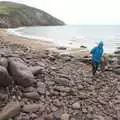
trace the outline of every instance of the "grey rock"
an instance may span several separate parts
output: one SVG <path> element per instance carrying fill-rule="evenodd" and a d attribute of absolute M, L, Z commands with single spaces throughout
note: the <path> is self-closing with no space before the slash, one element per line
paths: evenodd
<path fill-rule="evenodd" d="M 29 93 L 24 93 L 23 95 L 28 98 L 32 99 L 39 100 L 40 98 L 39 94 L 36 92 L 27 92 Z"/>
<path fill-rule="evenodd" d="M 20 106 L 19 102 L 12 102 L 8 103 L 5 107 L 6 108 L 2 108 L 4 109 L 0 112 L 0 120 L 4 120 L 9 119 L 16 116 L 20 113 Z"/>
<path fill-rule="evenodd" d="M 70 115 L 66 113 L 64 113 L 63 115 L 62 113 L 60 120 L 70 120 Z"/>
<path fill-rule="evenodd" d="M 42 82 L 38 82 L 37 86 L 38 85 L 37 91 L 39 92 L 37 93 L 44 94 L 46 93 L 46 85 Z"/>
<path fill-rule="evenodd" d="M 32 87 L 26 87 L 28 88 L 24 88 L 24 92 L 36 92 L 37 91 L 36 88 Z"/>
<path fill-rule="evenodd" d="M 80 102 L 74 102 L 76 103 L 72 104 L 72 108 L 75 109 L 80 109 L 81 105 L 80 107 Z"/>
<path fill-rule="evenodd" d="M 71 91 L 72 90 L 68 87 L 60 86 L 56 86 L 55 85 L 54 90 L 56 90 L 60 92 L 66 92 L 67 93 Z"/>
<path fill-rule="evenodd" d="M 25 63 L 24 62 L 24 61 L 19 58 L 13 57 L 14 58 L 10 58 L 8 59 L 9 65 L 8 66 L 9 72 L 12 76 L 16 84 L 20 85 L 24 87 L 27 87 L 32 85 L 34 81 L 34 78 L 32 73 Z"/>
<path fill-rule="evenodd" d="M 64 78 L 55 78 L 55 83 L 62 86 L 69 86 L 69 80 Z"/>
<path fill-rule="evenodd" d="M 24 105 L 22 111 L 27 113 L 32 112 L 30 113 L 34 112 L 37 112 L 40 108 L 40 104 L 31 104 L 27 105 Z"/>
<path fill-rule="evenodd" d="M 6 68 L 7 70 L 8 64 L 8 59 L 7 59 L 3 57 L 1 58 L 0 59 L 0 65 Z"/>
<path fill-rule="evenodd" d="M 32 70 L 33 75 L 36 75 L 40 73 L 44 68 L 40 66 L 32 66 L 34 67 L 30 67 L 31 72 Z"/>
<path fill-rule="evenodd" d="M 12 80 L 6 69 L 7 68 L 5 68 L 1 66 L 0 67 L 0 86 L 3 86 L 1 87 L 6 86 L 7 86 L 11 84 Z"/>

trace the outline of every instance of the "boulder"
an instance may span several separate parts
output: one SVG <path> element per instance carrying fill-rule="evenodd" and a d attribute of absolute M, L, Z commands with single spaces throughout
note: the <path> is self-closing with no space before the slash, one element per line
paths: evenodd
<path fill-rule="evenodd" d="M 6 58 L 2 57 L 1 59 L 0 57 L 0 65 L 6 68 L 7 70 L 8 64 L 8 60 Z"/>
<path fill-rule="evenodd" d="M 7 120 L 18 115 L 20 112 L 20 106 L 19 102 L 11 102 L 7 104 L 5 108 L 3 108 L 3 109 L 0 113 L 0 120 Z"/>
<path fill-rule="evenodd" d="M 13 78 L 16 84 L 20 85 L 24 87 L 27 87 L 32 85 L 34 81 L 34 77 L 32 73 L 25 63 L 24 62 L 24 61 L 19 58 L 13 57 L 11 58 L 9 58 L 8 61 L 8 68 L 9 72 Z"/>
<path fill-rule="evenodd" d="M 1 65 L 0 68 L 0 86 L 6 86 L 10 85 L 12 80 L 6 69 L 7 68 L 2 67 Z"/>

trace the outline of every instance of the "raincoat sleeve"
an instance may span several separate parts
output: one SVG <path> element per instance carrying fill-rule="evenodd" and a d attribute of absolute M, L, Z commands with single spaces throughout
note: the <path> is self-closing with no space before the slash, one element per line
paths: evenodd
<path fill-rule="evenodd" d="M 96 47 L 95 47 L 89 52 L 92 54 L 94 54 L 96 50 Z"/>

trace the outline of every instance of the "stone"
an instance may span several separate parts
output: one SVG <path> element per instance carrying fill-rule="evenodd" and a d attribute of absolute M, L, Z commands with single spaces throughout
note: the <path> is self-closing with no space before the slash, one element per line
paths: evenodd
<path fill-rule="evenodd" d="M 63 86 L 69 86 L 69 80 L 65 78 L 56 78 L 55 81 L 56 84 Z"/>
<path fill-rule="evenodd" d="M 5 93 L 1 93 L 0 91 L 0 100 L 2 100 L 2 101 L 8 98 L 8 95 Z"/>
<path fill-rule="evenodd" d="M 36 88 L 32 87 L 28 87 L 24 89 L 24 92 L 36 92 Z"/>
<path fill-rule="evenodd" d="M 120 75 L 120 68 L 116 69 L 114 69 L 113 72 L 119 75 Z"/>
<path fill-rule="evenodd" d="M 23 95 L 28 98 L 32 99 L 39 100 L 40 98 L 39 94 L 36 92 L 27 92 L 29 93 L 24 93 Z"/>
<path fill-rule="evenodd" d="M 24 61 L 19 58 L 13 57 L 11 58 L 9 58 L 8 61 L 9 65 L 8 63 L 8 68 L 9 72 L 13 78 L 16 84 L 20 85 L 21 86 L 26 87 L 31 86 L 34 82 L 34 77 L 32 73 L 25 63 L 24 62 Z"/>
<path fill-rule="evenodd" d="M 6 68 L 7 70 L 8 64 L 8 60 L 6 58 L 2 57 L 1 59 L 0 57 L 0 65 Z"/>
<path fill-rule="evenodd" d="M 34 75 L 38 75 L 44 68 L 40 66 L 32 66 L 34 67 L 30 67 L 30 69 L 33 74 Z"/>
<path fill-rule="evenodd" d="M 7 71 L 7 69 L 1 66 L 0 67 L 0 85 L 1 87 L 8 86 L 11 84 L 12 80 L 10 76 Z"/>
<path fill-rule="evenodd" d="M 66 92 L 67 93 L 71 91 L 72 90 L 68 87 L 60 86 L 55 86 L 54 89 L 55 90 L 62 92 Z"/>
<path fill-rule="evenodd" d="M 62 113 L 60 120 L 70 120 L 70 115 L 66 113 L 64 113 L 63 115 Z"/>
<path fill-rule="evenodd" d="M 95 115 L 94 118 L 98 120 L 105 120 L 105 118 L 103 116 L 99 115 Z"/>
<path fill-rule="evenodd" d="M 31 113 L 36 112 L 40 109 L 40 104 L 31 104 L 27 105 L 24 105 L 22 111 L 26 113 L 30 113 L 31 111 Z"/>
<path fill-rule="evenodd" d="M 38 85 L 37 91 L 39 92 L 37 93 L 44 94 L 46 93 L 46 85 L 42 82 L 38 82 L 37 86 Z"/>
<path fill-rule="evenodd" d="M 16 116 L 20 113 L 20 108 L 21 110 L 19 102 L 11 102 L 7 104 L 0 113 L 0 120 L 6 120 Z"/>
<path fill-rule="evenodd" d="M 74 102 L 76 103 L 72 104 L 72 108 L 75 109 L 80 109 L 80 107 L 81 107 L 79 102 Z"/>
<path fill-rule="evenodd" d="M 53 114 L 49 114 L 45 115 L 44 119 L 47 120 L 54 120 Z"/>
<path fill-rule="evenodd" d="M 30 119 L 36 119 L 38 116 L 34 113 L 33 112 L 30 116 Z"/>

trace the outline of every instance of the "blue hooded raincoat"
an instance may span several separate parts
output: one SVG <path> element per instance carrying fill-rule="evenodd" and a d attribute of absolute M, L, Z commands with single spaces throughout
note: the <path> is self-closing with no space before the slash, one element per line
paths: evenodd
<path fill-rule="evenodd" d="M 101 58 L 103 54 L 103 47 L 100 46 L 103 46 L 103 42 L 101 41 L 98 45 L 98 46 L 93 48 L 90 53 L 92 54 L 92 60 L 93 62 L 97 62 L 100 63 L 101 62 Z"/>

